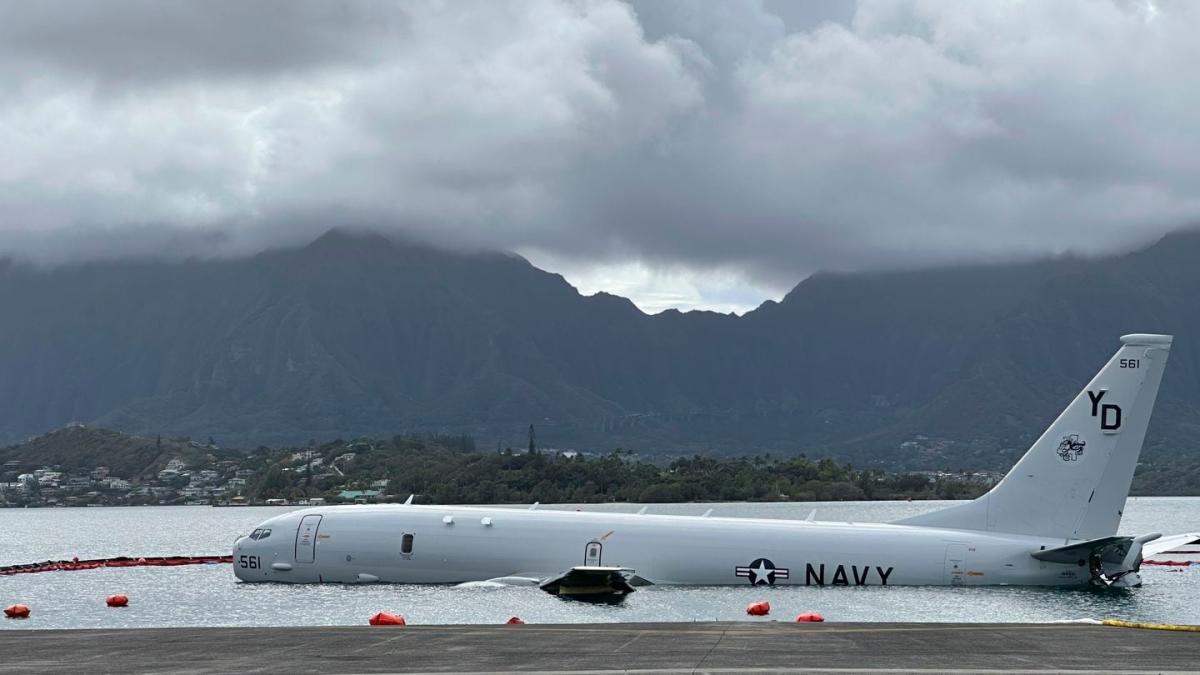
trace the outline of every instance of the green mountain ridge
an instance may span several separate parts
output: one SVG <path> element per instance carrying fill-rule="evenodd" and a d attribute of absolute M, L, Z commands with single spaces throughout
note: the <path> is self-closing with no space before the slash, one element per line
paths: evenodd
<path fill-rule="evenodd" d="M 222 458 L 240 456 L 240 453 L 211 448 L 199 443 L 176 439 L 136 437 L 110 430 L 71 425 L 31 439 L 23 443 L 0 449 L 0 460 L 13 463 L 16 469 L 30 470 L 41 466 L 59 466 L 68 471 L 87 473 L 101 466 L 108 468 L 114 476 L 126 477 L 134 480 L 152 478 L 173 459 L 182 459 L 195 464 L 201 458 L 211 458 L 214 452 Z"/>
<path fill-rule="evenodd" d="M 242 260 L 92 262 L 45 270 L 14 263 L 0 265 L 0 440 L 11 442 L 77 421 L 142 435 L 215 437 L 222 446 L 277 445 L 400 433 L 470 434 L 485 448 L 498 443 L 520 448 L 531 422 L 542 445 L 604 451 L 618 446 L 649 454 L 827 453 L 865 467 L 1005 469 L 1115 350 L 1119 334 L 1165 331 L 1178 336 L 1147 442 L 1148 457 L 1200 454 L 1192 440 L 1200 426 L 1200 268 L 1200 232 L 1179 233 L 1135 253 L 1098 259 L 1063 259 L 911 271 L 813 275 L 783 298 L 740 316 L 703 312 L 644 314 L 625 298 L 605 294 L 583 297 L 560 276 L 537 269 L 517 255 L 455 252 L 335 229 L 306 247 L 271 251 Z"/>

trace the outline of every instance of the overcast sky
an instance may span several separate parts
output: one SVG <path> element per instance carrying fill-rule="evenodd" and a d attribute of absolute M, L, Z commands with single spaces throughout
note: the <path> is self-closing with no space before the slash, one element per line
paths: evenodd
<path fill-rule="evenodd" d="M 669 307 L 742 310 L 783 293 L 815 269 L 848 270 L 1124 250 L 1183 226 L 1200 224 L 1200 2 L 1140 0 L 801 2 L 783 0 L 386 2 L 315 0 L 0 0 L 0 253 L 47 262 L 133 254 L 230 255 L 304 242 L 336 224 L 371 226 L 448 244 L 516 250 L 587 291 L 606 290 L 628 296 L 649 312 Z"/>

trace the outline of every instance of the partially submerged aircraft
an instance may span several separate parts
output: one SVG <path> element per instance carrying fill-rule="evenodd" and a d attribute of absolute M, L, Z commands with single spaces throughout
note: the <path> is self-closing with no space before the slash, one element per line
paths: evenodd
<path fill-rule="evenodd" d="M 1199 538 L 1200 534 L 1120 536 L 1116 534 L 1172 342 L 1171 335 L 1132 334 L 1122 337 L 1120 349 L 992 490 L 974 501 L 886 524 L 846 523 L 761 519 L 631 514 L 451 506 L 385 505 L 318 507 L 278 515 L 237 541 L 233 550 L 235 576 L 246 582 L 450 584 L 472 582 L 537 586 L 559 596 L 619 598 L 639 585 L 1097 585 L 1121 587 L 1140 586 L 1139 568 L 1144 557 Z"/>

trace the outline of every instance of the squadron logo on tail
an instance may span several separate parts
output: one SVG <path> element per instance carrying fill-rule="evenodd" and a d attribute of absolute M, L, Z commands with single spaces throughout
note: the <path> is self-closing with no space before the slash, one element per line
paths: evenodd
<path fill-rule="evenodd" d="M 1080 459 L 1084 451 L 1086 445 L 1086 441 L 1079 438 L 1079 434 L 1069 434 L 1063 438 L 1057 448 L 1057 453 L 1063 461 L 1076 461 Z"/>

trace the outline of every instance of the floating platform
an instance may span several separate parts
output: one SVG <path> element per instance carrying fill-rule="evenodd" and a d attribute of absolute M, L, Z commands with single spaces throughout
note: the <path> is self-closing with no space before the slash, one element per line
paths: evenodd
<path fill-rule="evenodd" d="M 370 627 L 128 629 L 114 630 L 0 630 L 0 672 L 240 673 L 561 672 L 587 673 L 610 672 L 912 672 L 921 673 L 1074 672 L 1141 673 L 1195 672 L 1200 666 L 1200 637 L 1197 633 L 1073 624 L 949 624 L 849 623 L 801 624 L 765 622 L 636 624 L 404 626 Z"/>

